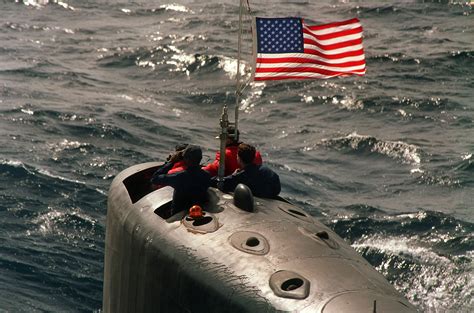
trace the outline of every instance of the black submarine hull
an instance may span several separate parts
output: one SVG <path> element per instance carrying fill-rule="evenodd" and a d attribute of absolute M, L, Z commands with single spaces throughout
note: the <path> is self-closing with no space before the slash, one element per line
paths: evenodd
<path fill-rule="evenodd" d="M 301 209 L 281 199 L 254 199 L 255 212 L 247 212 L 235 206 L 232 195 L 223 193 L 213 188 L 209 188 L 210 202 L 204 207 L 205 217 L 199 220 L 191 220 L 183 213 L 170 216 L 169 211 L 173 190 L 169 187 L 151 190 L 148 182 L 151 175 L 161 164 L 157 163 L 146 163 L 130 167 L 119 174 L 113 181 L 109 192 L 107 218 L 103 302 L 103 312 L 333 312 L 418 312 L 415 308 L 387 282 L 385 278 L 340 237 Z"/>

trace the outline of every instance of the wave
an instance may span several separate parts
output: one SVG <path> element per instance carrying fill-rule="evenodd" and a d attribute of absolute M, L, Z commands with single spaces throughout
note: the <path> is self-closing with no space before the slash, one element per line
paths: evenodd
<path fill-rule="evenodd" d="M 194 14 L 195 12 L 188 7 L 180 4 L 172 3 L 168 3 L 170 4 L 165 4 L 161 5 L 157 8 L 134 9 L 128 8 L 121 8 L 120 11 L 129 15 L 144 16 L 151 16 L 164 13 L 170 11 L 178 13 L 183 13 Z"/>
<path fill-rule="evenodd" d="M 104 196 L 107 192 L 97 187 L 92 186 L 87 182 L 59 175 L 54 173 L 47 169 L 34 167 L 17 160 L 12 160 L 0 159 L 0 172 L 2 172 L 4 176 L 17 181 L 23 179 L 27 180 L 32 179 L 45 188 L 51 190 L 56 195 L 55 187 L 61 186 L 61 189 L 67 190 L 69 189 L 74 190 L 74 187 L 80 186 L 80 189 L 84 189 L 85 186 L 87 190 L 92 190 Z M 69 186 L 65 185 L 64 182 L 69 183 Z"/>
<path fill-rule="evenodd" d="M 38 8 L 42 8 L 47 5 L 56 5 L 65 9 L 71 10 L 73 11 L 76 9 L 64 1 L 56 0 L 17 0 L 14 2 L 18 2 L 20 1 L 26 6 L 30 6 Z"/>
<path fill-rule="evenodd" d="M 27 64 L 20 61 L 6 64 L 0 71 L 6 75 L 13 76 L 17 75 L 32 78 L 38 78 L 47 80 L 48 83 L 57 82 L 66 87 L 76 86 L 85 87 L 97 87 L 98 83 L 108 83 L 105 81 L 99 80 L 88 73 L 79 71 L 75 69 L 70 69 L 48 61 L 43 60 L 33 64 Z M 44 97 L 53 98 L 57 98 L 57 94 L 56 94 L 42 90 L 41 92 L 37 91 L 35 92 Z"/>
<path fill-rule="evenodd" d="M 44 235 L 52 234 L 61 236 L 64 238 L 75 238 L 78 236 L 83 240 L 87 241 L 89 235 L 93 236 L 95 232 L 100 225 L 97 220 L 86 214 L 79 209 L 68 209 L 65 211 L 58 209 L 54 209 L 50 208 L 48 212 L 40 214 L 31 221 L 36 227 L 35 231 L 29 230 L 27 235 L 34 235 L 37 233 Z"/>
<path fill-rule="evenodd" d="M 346 208 L 352 215 L 345 215 L 341 218 L 335 218 L 328 223 L 337 233 L 353 242 L 382 233 L 388 236 L 398 236 L 402 234 L 409 236 L 417 236 L 421 238 L 430 238 L 431 243 L 447 244 L 444 246 L 438 246 L 443 249 L 448 249 L 460 255 L 465 254 L 474 249 L 474 242 L 465 239 L 474 237 L 474 224 L 457 219 L 444 213 L 426 210 L 421 210 L 416 212 L 391 215 L 383 214 L 382 209 L 367 207 L 370 209 L 360 210 L 365 206 L 360 204 Z M 446 250 L 440 251 L 441 254 L 445 254 Z"/>
<path fill-rule="evenodd" d="M 98 62 L 99 66 L 106 67 L 123 68 L 134 67 L 150 69 L 154 71 L 173 73 L 182 73 L 188 76 L 203 76 L 210 80 L 209 74 L 224 72 L 230 79 L 234 79 L 237 71 L 237 60 L 223 56 L 198 54 L 188 54 L 173 45 L 164 45 L 151 49 L 141 48 L 136 51 L 132 51 L 118 52 L 112 55 L 102 57 Z M 241 75 L 250 76 L 250 67 L 244 62 L 242 62 Z"/>
<path fill-rule="evenodd" d="M 472 59 L 474 59 L 474 51 L 468 50 L 460 51 L 462 50 L 458 50 L 456 51 L 452 51 L 450 54 L 450 58 L 451 58 L 457 61 L 467 61 L 472 62 Z M 470 66 L 472 66 L 472 63 L 469 63 Z"/>
<path fill-rule="evenodd" d="M 418 58 L 410 57 L 402 53 L 386 53 L 382 54 L 379 54 L 367 56 L 366 59 L 367 63 L 382 63 L 386 62 L 395 63 L 403 65 L 419 65 L 421 61 L 420 62 L 420 58 Z"/>
<path fill-rule="evenodd" d="M 462 157 L 462 161 L 461 161 L 455 166 L 455 170 L 457 171 L 466 172 L 474 172 L 474 163 L 473 154 L 471 153 L 472 154 L 467 154 Z"/>
<path fill-rule="evenodd" d="M 472 255 L 460 256 L 448 256 L 433 250 L 417 237 L 409 237 L 403 236 L 387 237 L 377 236 L 363 238 L 352 246 L 358 251 L 400 291 L 406 295 L 411 302 L 418 306 L 424 311 L 429 311 L 434 308 L 436 312 L 443 310 L 455 311 L 462 310 L 471 305 L 469 295 L 474 285 L 472 279 L 472 269 L 470 265 L 472 261 Z"/>
<path fill-rule="evenodd" d="M 355 249 L 360 253 L 390 281 L 416 305 L 425 310 L 432 308 L 450 310 L 458 310 L 470 305 L 471 298 L 469 294 L 472 290 L 473 282 L 470 278 L 473 273 L 472 265 L 474 254 L 474 224 L 460 220 L 439 212 L 421 210 L 417 212 L 392 215 L 381 214 L 380 210 L 369 206 L 356 205 L 345 208 L 351 213 L 350 217 L 344 214 L 337 218 L 333 218 L 327 224 L 343 237 L 350 241 Z"/>
<path fill-rule="evenodd" d="M 377 3 L 374 2 L 373 6 L 363 5 L 358 5 L 347 10 L 354 15 L 360 15 L 366 18 L 373 18 L 394 16 L 399 20 L 405 20 L 408 18 L 413 18 L 441 12 L 445 13 L 448 8 L 446 7 L 458 6 L 461 11 L 470 12 L 469 1 L 455 0 L 432 0 L 430 1 L 419 1 L 404 3 L 398 3 L 394 5 L 389 4 Z"/>
<path fill-rule="evenodd" d="M 449 164 L 442 166 L 438 165 L 436 169 L 423 171 L 419 171 L 420 175 L 414 178 L 415 182 L 419 184 L 436 185 L 447 187 L 454 187 L 458 188 L 472 186 L 474 183 L 474 179 L 472 175 L 474 171 L 474 163 L 472 158 L 472 154 L 467 154 L 462 156 L 461 160 L 450 160 Z M 432 162 L 436 160 L 431 160 Z"/>
<path fill-rule="evenodd" d="M 402 160 L 403 163 L 417 165 L 421 163 L 421 151 L 417 146 L 399 141 L 386 141 L 380 140 L 372 136 L 367 136 L 359 135 L 354 132 L 346 136 L 328 139 L 324 139 L 321 141 L 321 145 L 332 148 L 351 151 L 358 153 L 373 153 L 390 157 L 390 158 Z"/>

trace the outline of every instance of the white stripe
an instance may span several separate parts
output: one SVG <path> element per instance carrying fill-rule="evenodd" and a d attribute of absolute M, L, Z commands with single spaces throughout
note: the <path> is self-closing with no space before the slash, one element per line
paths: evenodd
<path fill-rule="evenodd" d="M 348 41 L 362 38 L 362 33 L 358 33 L 339 37 L 334 38 L 326 40 L 320 40 L 309 34 L 304 33 L 304 38 L 310 39 L 315 41 L 323 45 L 327 45 L 339 43 Z"/>
<path fill-rule="evenodd" d="M 365 57 L 363 53 L 359 54 L 361 55 L 334 59 L 328 59 L 320 57 L 315 55 L 307 54 L 293 54 L 296 56 L 290 56 L 287 54 L 276 54 L 278 55 L 282 58 L 292 57 L 297 58 L 302 58 L 320 61 L 332 64 L 337 64 L 354 61 L 360 61 L 365 59 Z M 267 54 L 259 53 L 258 55 L 257 53 L 257 58 L 263 58 L 270 59 L 279 58 L 274 56 L 276 55 L 274 54 Z"/>
<path fill-rule="evenodd" d="M 346 72 L 362 70 L 365 68 L 365 64 L 349 67 L 327 66 L 315 64 L 301 63 L 270 63 L 272 64 L 264 63 L 261 63 L 257 64 L 257 69 L 260 68 L 301 68 L 305 67 L 318 69 L 329 70 L 329 71 Z"/>
<path fill-rule="evenodd" d="M 311 30 L 305 23 L 304 28 L 313 33 L 316 35 L 326 35 L 332 33 L 348 30 L 353 29 L 355 29 L 361 26 L 360 22 L 356 22 L 351 24 L 338 26 L 333 27 L 320 30 Z M 313 25 L 316 26 L 318 25 Z"/>
<path fill-rule="evenodd" d="M 327 50 L 320 48 L 320 47 L 308 44 L 304 44 L 304 48 L 307 49 L 315 50 L 328 55 L 333 55 L 348 52 L 355 51 L 363 49 L 363 45 L 362 44 L 354 45 L 346 47 L 335 49 Z"/>

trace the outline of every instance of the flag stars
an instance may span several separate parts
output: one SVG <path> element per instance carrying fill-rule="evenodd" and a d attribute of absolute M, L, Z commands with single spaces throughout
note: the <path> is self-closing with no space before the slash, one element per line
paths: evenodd
<path fill-rule="evenodd" d="M 258 50 L 261 53 L 280 53 L 303 52 L 303 41 L 301 24 L 301 20 L 297 18 L 269 18 L 267 19 L 263 18 L 257 18 L 257 28 Z"/>

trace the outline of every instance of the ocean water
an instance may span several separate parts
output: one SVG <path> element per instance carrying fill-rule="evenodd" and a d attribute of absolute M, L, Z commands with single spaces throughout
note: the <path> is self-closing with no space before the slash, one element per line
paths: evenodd
<path fill-rule="evenodd" d="M 101 310 L 107 189 L 116 174 L 133 164 L 164 159 L 177 142 L 191 142 L 202 146 L 208 161 L 217 149 L 218 121 L 224 102 L 233 110 L 237 51 L 238 1 L 95 1 L 1 0 L 0 7 L 0 312 L 89 312 Z M 240 113 L 241 138 L 259 147 L 265 163 L 280 175 L 283 195 L 331 227 L 344 238 L 423 312 L 474 312 L 473 290 L 474 222 L 474 23 L 470 1 L 349 1 L 294 1 L 250 1 L 252 11 L 259 16 L 303 16 L 308 23 L 323 23 L 357 17 L 362 21 L 367 64 L 367 76 L 325 80 L 252 83 L 244 91 Z M 244 37 L 245 75 L 250 67 L 248 33 Z"/>

